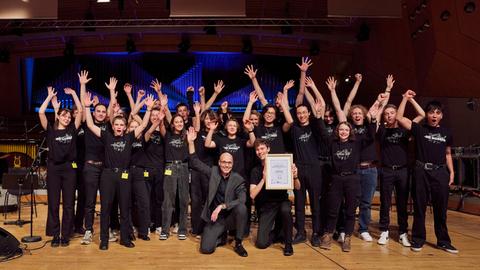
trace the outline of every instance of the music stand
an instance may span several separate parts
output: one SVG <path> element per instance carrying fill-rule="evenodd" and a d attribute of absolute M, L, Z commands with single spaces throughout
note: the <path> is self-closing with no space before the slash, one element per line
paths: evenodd
<path fill-rule="evenodd" d="M 20 199 L 22 195 L 27 195 L 31 192 L 23 194 L 24 187 L 26 186 L 34 189 L 38 188 L 38 175 L 30 175 L 29 174 L 27 178 L 24 174 L 4 174 L 3 178 L 3 182 L 2 186 L 11 194 L 10 190 L 18 190 L 17 196 L 18 216 L 17 220 L 13 221 L 8 221 L 4 222 L 4 225 L 16 225 L 21 227 L 25 224 L 29 223 L 32 221 L 21 220 L 21 201 Z"/>

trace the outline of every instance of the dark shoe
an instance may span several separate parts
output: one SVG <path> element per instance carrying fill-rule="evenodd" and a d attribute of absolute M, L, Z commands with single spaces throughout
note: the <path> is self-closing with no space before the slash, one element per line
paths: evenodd
<path fill-rule="evenodd" d="M 66 247 L 69 246 L 70 240 L 62 237 L 60 239 L 60 244 L 62 247 Z"/>
<path fill-rule="evenodd" d="M 248 255 L 247 251 L 245 249 L 241 243 L 235 245 L 234 250 L 239 256 L 243 257 L 247 257 Z"/>
<path fill-rule="evenodd" d="M 130 241 L 135 241 L 136 239 L 135 235 L 132 231 L 132 233 L 130 233 L 129 237 Z"/>
<path fill-rule="evenodd" d="M 293 253 L 293 248 L 292 244 L 286 244 L 283 250 L 283 255 L 286 256 L 292 256 L 294 252 Z"/>
<path fill-rule="evenodd" d="M 101 241 L 99 247 L 100 250 L 108 250 L 108 241 Z"/>
<path fill-rule="evenodd" d="M 344 242 L 342 244 L 342 251 L 345 252 L 350 252 L 351 250 L 351 237 L 350 235 L 346 235 L 344 239 Z"/>
<path fill-rule="evenodd" d="M 58 236 L 54 236 L 52 240 L 51 241 L 51 247 L 59 247 L 60 243 L 60 237 Z"/>
<path fill-rule="evenodd" d="M 150 241 L 150 239 L 148 235 L 140 235 L 139 233 L 138 238 L 145 241 Z"/>
<path fill-rule="evenodd" d="M 134 243 L 130 241 L 126 242 L 124 242 L 120 241 L 120 245 L 122 245 L 128 248 L 132 248 L 135 247 Z"/>
<path fill-rule="evenodd" d="M 459 251 L 452 245 L 449 243 L 445 243 L 437 245 L 437 248 L 453 254 L 458 254 Z"/>
<path fill-rule="evenodd" d="M 227 241 L 227 235 L 228 234 L 224 233 L 217 239 L 216 246 L 218 247 L 226 245 Z"/>
<path fill-rule="evenodd" d="M 330 250 L 331 248 L 331 244 L 333 239 L 332 238 L 332 234 L 328 233 L 326 233 L 322 236 L 321 241 L 319 247 L 323 249 Z"/>
<path fill-rule="evenodd" d="M 298 232 L 297 233 L 294 238 L 292 242 L 292 244 L 296 244 L 303 243 L 306 241 L 306 237 L 305 232 L 302 233 Z"/>
<path fill-rule="evenodd" d="M 311 242 L 312 246 L 317 247 L 321 246 L 320 245 L 320 238 L 318 234 L 316 233 L 314 233 L 311 238 Z"/>
<path fill-rule="evenodd" d="M 410 249 L 415 252 L 420 252 L 422 250 L 423 246 L 424 245 L 421 245 L 416 242 L 412 242 L 411 245 Z"/>

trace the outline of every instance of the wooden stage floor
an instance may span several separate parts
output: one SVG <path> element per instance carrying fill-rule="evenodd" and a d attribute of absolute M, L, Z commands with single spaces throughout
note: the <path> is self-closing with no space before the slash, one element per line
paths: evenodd
<path fill-rule="evenodd" d="M 309 243 L 294 245 L 294 256 L 286 257 L 282 255 L 281 245 L 277 244 L 265 250 L 256 249 L 252 244 L 256 234 L 256 227 L 252 226 L 252 235 L 244 241 L 249 257 L 241 258 L 235 254 L 231 245 L 219 247 L 213 255 L 202 255 L 198 251 L 200 241 L 191 236 L 185 241 L 178 241 L 174 235 L 166 241 L 161 241 L 152 233 L 150 242 L 137 240 L 135 248 L 129 249 L 112 242 L 108 251 L 99 251 L 98 246 L 98 234 L 95 235 L 95 243 L 88 246 L 80 246 L 80 237 L 73 239 L 69 247 L 51 248 L 49 244 L 38 250 L 26 251 L 22 257 L 11 261 L 0 263 L 0 269 L 66 269 L 70 270 L 83 269 L 210 269 L 450 269 L 480 269 L 480 217 L 458 212 L 449 211 L 448 216 L 449 231 L 454 245 L 460 252 L 456 256 L 437 249 L 433 246 L 436 242 L 433 230 L 433 215 L 428 212 L 427 225 L 428 243 L 421 252 L 415 253 L 403 247 L 396 240 L 398 235 L 392 232 L 390 242 L 385 246 L 379 246 L 375 242 L 367 243 L 354 236 L 352 240 L 352 252 L 343 254 L 338 244 L 329 251 L 313 248 Z M 47 239 L 44 234 L 47 209 L 46 205 L 38 205 L 39 215 L 34 221 L 34 235 L 41 235 L 43 242 L 29 244 L 27 249 L 34 249 L 43 245 Z M 29 224 L 22 227 L 7 225 L 0 225 L 19 239 L 29 234 Z M 378 209 L 373 209 L 372 214 L 373 221 L 372 228 L 374 237 L 378 238 Z M 9 213 L 7 220 L 15 220 L 15 213 Z M 23 218 L 28 219 L 26 206 Z M 392 220 L 396 220 L 395 213 L 392 213 Z M 99 226 L 97 217 L 95 226 Z M 409 225 L 412 221 L 410 216 Z"/>

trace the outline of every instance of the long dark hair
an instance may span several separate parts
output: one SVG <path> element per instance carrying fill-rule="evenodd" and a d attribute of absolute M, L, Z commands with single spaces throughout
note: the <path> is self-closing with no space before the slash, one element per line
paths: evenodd
<path fill-rule="evenodd" d="M 69 113 L 71 118 L 72 119 L 73 119 L 73 115 L 71 110 L 67 108 L 63 108 L 59 109 L 59 110 L 57 114 L 59 116 L 63 114 L 64 113 Z M 59 120 L 57 116 L 55 119 L 54 125 L 54 129 L 58 129 L 59 124 Z"/>

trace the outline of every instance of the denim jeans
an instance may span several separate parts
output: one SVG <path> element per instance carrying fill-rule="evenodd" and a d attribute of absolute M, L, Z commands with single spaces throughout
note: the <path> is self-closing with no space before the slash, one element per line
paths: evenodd
<path fill-rule="evenodd" d="M 165 172 L 169 171 L 164 177 L 163 190 L 164 188 L 164 198 L 162 206 L 162 232 L 168 235 L 172 219 L 172 213 L 175 208 L 177 192 L 179 199 L 179 227 L 178 234 L 187 234 L 187 215 L 189 199 L 189 176 L 188 163 L 172 164 L 167 163 L 165 167 Z"/>
<path fill-rule="evenodd" d="M 369 168 L 365 169 L 361 169 L 357 171 L 360 176 L 361 194 L 359 209 L 360 209 L 359 216 L 359 233 L 368 232 L 368 226 L 371 220 L 371 204 L 377 184 L 377 178 L 378 174 L 377 172 L 377 168 Z"/>

